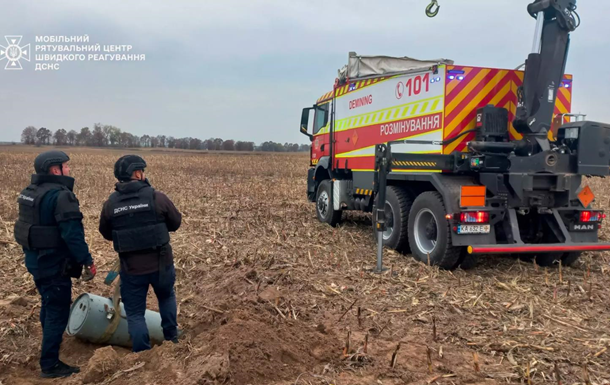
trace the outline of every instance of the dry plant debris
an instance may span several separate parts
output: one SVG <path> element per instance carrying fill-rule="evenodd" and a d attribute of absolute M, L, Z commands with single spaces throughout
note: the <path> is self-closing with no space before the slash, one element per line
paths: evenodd
<path fill-rule="evenodd" d="M 344 213 L 345 223 L 334 229 L 317 222 L 313 205 L 305 201 L 307 154 L 214 154 L 198 152 L 140 150 L 149 165 L 148 174 L 154 187 L 168 194 L 185 216 L 182 228 L 172 236 L 176 267 L 180 326 L 186 333 L 180 345 L 166 343 L 140 355 L 114 347 L 121 360 L 117 368 L 102 368 L 97 383 L 204 384 L 423 384 L 525 383 L 602 384 L 610 382 L 610 257 L 605 253 L 588 253 L 575 268 L 540 269 L 537 265 L 506 257 L 485 256 L 474 270 L 443 271 L 414 261 L 411 257 L 386 250 L 385 263 L 392 270 L 379 276 L 365 271 L 375 265 L 375 249 L 369 214 Z M 22 252 L 13 240 L 13 225 L 17 215 L 16 195 L 28 182 L 37 149 L 18 146 L 0 147 L 1 182 L 0 189 L 0 384 L 38 384 L 38 355 L 41 333 L 38 320 L 39 302 L 34 285 L 24 266 Z M 77 194 L 81 204 L 88 241 L 100 273 L 92 283 L 76 282 L 73 297 L 85 292 L 112 295 L 102 280 L 116 259 L 113 249 L 96 231 L 102 203 L 113 190 L 112 164 L 125 150 L 69 149 Z M 98 346 L 65 337 L 61 355 L 68 362 L 86 368 Z M 610 188 L 604 179 L 587 180 L 597 195 L 597 207 L 609 207 Z M 61 383 L 82 384 L 83 372 Z M 609 239 L 609 226 L 605 223 L 601 237 Z M 154 298 L 150 292 L 149 308 L 156 309 Z"/>

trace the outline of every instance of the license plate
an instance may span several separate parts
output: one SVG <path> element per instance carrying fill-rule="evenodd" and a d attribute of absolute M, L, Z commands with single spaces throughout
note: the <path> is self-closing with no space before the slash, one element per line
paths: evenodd
<path fill-rule="evenodd" d="M 486 234 L 490 233 L 490 225 L 488 224 L 486 225 L 459 225 L 457 231 L 458 234 Z"/>

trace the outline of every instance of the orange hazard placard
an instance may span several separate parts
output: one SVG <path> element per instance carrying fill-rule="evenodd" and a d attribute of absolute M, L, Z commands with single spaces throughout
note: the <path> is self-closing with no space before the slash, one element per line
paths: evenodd
<path fill-rule="evenodd" d="M 461 186 L 460 207 L 484 207 L 486 203 L 486 186 Z"/>
<path fill-rule="evenodd" d="M 584 208 L 587 208 L 591 203 L 594 199 L 595 197 L 592 191 L 588 185 L 587 185 L 579 192 L 578 197 Z"/>

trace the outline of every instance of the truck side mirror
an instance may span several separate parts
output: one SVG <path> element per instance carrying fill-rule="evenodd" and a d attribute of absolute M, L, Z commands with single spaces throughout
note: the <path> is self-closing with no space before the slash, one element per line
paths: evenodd
<path fill-rule="evenodd" d="M 311 110 L 313 110 L 313 107 L 309 108 L 304 108 L 302 112 L 301 122 L 300 127 L 300 132 L 305 135 L 309 137 L 310 141 L 313 141 L 313 135 L 307 132 L 309 117 Z"/>

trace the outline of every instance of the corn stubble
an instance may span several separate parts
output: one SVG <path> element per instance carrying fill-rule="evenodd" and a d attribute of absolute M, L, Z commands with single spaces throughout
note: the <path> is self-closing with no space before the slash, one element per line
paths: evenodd
<path fill-rule="evenodd" d="M 172 237 L 176 267 L 180 325 L 185 331 L 185 343 L 175 347 L 160 347 L 168 364 L 187 374 L 210 354 L 227 354 L 232 383 L 273 384 L 300 383 L 370 383 L 399 384 L 407 381 L 449 383 L 481 381 L 535 383 L 601 383 L 610 378 L 610 258 L 604 253 L 586 253 L 578 266 L 544 269 L 506 257 L 485 257 L 475 270 L 447 272 L 387 249 L 384 263 L 392 268 L 392 274 L 373 275 L 366 270 L 375 265 L 375 246 L 368 214 L 345 213 L 343 226 L 333 229 L 316 221 L 314 205 L 306 201 L 307 154 L 218 154 L 140 150 L 149 165 L 147 175 L 155 188 L 167 194 L 183 214 L 183 226 Z M 0 148 L 0 277 L 0 372 L 27 379 L 35 377 L 40 337 L 38 297 L 11 232 L 17 215 L 16 196 L 28 182 L 37 149 L 18 146 Z M 96 230 L 102 203 L 113 190 L 112 164 L 122 154 L 135 151 L 69 149 L 87 237 L 100 274 L 92 283 L 75 282 L 73 296 L 88 292 L 104 295 L 112 294 L 102 281 L 117 256 Z M 153 382 L 155 365 L 146 365 L 111 383 Z M 587 180 L 597 197 L 596 207 L 609 208 L 610 187 L 603 179 Z M 96 348 L 75 342 L 82 365 Z M 610 239 L 610 230 L 605 223 L 600 237 Z M 156 309 L 154 297 L 149 293 L 149 308 Z"/>

